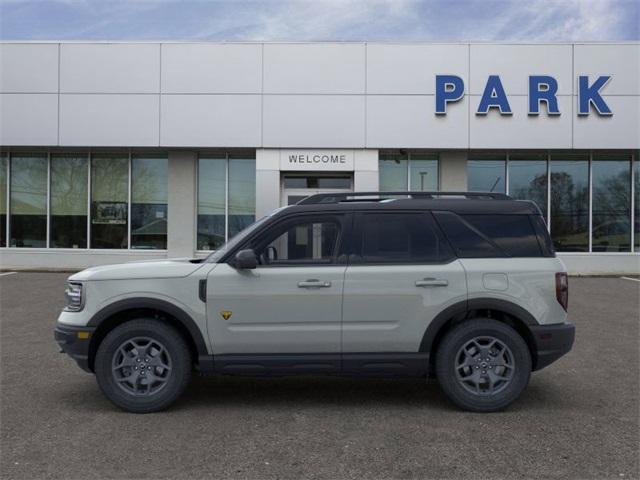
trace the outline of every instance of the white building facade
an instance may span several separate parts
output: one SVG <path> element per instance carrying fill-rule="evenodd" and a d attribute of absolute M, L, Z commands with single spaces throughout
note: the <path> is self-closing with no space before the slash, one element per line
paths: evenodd
<path fill-rule="evenodd" d="M 74 268 L 144 259 L 198 256 L 217 248 L 254 219 L 314 192 L 355 191 L 494 191 L 536 201 L 546 219 L 557 251 L 572 273 L 640 274 L 640 43 L 511 44 L 291 43 L 36 43 L 0 42 L 0 267 L 5 268 Z"/>

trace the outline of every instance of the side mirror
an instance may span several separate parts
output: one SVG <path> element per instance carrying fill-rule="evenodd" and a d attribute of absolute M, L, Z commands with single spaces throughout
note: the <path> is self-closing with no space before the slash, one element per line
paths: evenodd
<path fill-rule="evenodd" d="M 238 251 L 234 258 L 233 267 L 237 269 L 255 269 L 258 263 L 257 258 L 255 252 L 251 249 L 246 249 Z"/>

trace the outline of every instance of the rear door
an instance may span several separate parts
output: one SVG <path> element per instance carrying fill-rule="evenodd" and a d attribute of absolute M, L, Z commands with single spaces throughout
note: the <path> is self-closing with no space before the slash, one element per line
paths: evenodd
<path fill-rule="evenodd" d="M 355 221 L 353 252 L 345 276 L 343 307 L 343 333 L 342 338 L 343 366 L 349 370 L 349 353 L 417 353 L 424 334 L 431 320 L 448 306 L 466 300 L 467 293 L 465 273 L 460 261 L 456 259 L 449 245 L 438 228 L 431 214 L 423 212 L 372 212 L 356 214 Z"/>

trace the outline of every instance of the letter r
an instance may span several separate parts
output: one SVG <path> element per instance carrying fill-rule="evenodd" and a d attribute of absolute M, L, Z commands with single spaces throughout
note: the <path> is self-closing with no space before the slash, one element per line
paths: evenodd
<path fill-rule="evenodd" d="M 556 94 L 558 89 L 558 84 L 554 77 L 548 76 L 529 76 L 529 115 L 538 115 L 540 112 L 540 103 L 545 101 L 547 108 L 547 113 L 550 115 L 560 115 Z M 546 89 L 541 90 L 541 86 L 546 86 Z"/>

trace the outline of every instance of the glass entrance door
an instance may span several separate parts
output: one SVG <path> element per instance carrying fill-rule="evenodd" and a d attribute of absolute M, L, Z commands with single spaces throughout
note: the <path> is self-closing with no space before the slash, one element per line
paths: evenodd
<path fill-rule="evenodd" d="M 306 175 L 284 174 L 282 180 L 282 189 L 281 206 L 292 205 L 311 195 L 322 193 L 341 193 L 348 192 L 353 190 L 352 175 Z"/>

